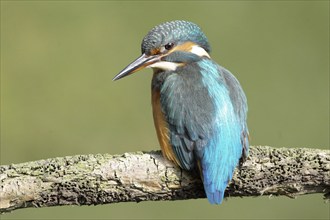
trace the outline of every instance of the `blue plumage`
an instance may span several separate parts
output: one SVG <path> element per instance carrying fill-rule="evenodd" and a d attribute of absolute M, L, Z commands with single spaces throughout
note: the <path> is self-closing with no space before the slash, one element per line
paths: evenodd
<path fill-rule="evenodd" d="M 201 175 L 204 184 L 205 192 L 210 203 L 218 205 L 222 202 L 226 188 L 240 159 L 246 157 L 248 152 L 248 131 L 246 122 L 247 114 L 247 103 L 245 95 L 238 81 L 229 71 L 212 61 L 209 55 L 210 49 L 206 36 L 197 25 L 186 21 L 173 21 L 156 26 L 147 34 L 142 43 L 142 55 L 117 75 L 114 79 L 119 79 L 147 66 L 152 67 L 154 71 L 152 83 L 152 100 L 155 125 L 158 137 L 164 156 L 171 160 L 186 170 L 193 170 L 197 167 Z"/>
<path fill-rule="evenodd" d="M 209 60 L 204 60 L 198 63 L 201 68 L 201 72 L 204 85 L 208 88 L 209 94 L 212 98 L 215 108 L 213 126 L 214 132 L 209 141 L 205 147 L 204 154 L 201 160 L 203 179 L 205 190 L 210 203 L 220 204 L 222 201 L 226 187 L 231 179 L 235 168 L 242 154 L 242 148 L 241 135 L 245 122 L 240 122 L 240 118 L 235 112 L 230 96 L 230 92 L 228 89 L 220 68 L 211 61 Z"/>
<path fill-rule="evenodd" d="M 203 180 L 206 193 L 210 203 L 218 204 L 222 201 L 226 187 L 242 155 L 243 148 L 242 143 L 243 134 L 246 127 L 245 117 L 247 111 L 245 94 L 242 91 L 238 82 L 231 73 L 207 58 L 202 58 L 197 62 L 188 66 L 181 67 L 175 72 L 170 72 L 162 74 L 156 74 L 154 77 L 153 86 L 160 86 L 161 98 L 161 105 L 169 127 L 170 137 L 170 141 L 181 167 L 188 170 L 192 170 L 196 166 L 196 161 L 200 161 Z M 244 109 L 236 109 L 238 105 Z M 233 102 L 242 103 L 233 105 Z"/>

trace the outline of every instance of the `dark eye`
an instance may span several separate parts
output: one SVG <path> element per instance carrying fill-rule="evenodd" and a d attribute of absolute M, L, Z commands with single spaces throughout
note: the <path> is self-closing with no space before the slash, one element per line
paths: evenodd
<path fill-rule="evenodd" d="M 173 48 L 174 44 L 173 43 L 169 43 L 164 46 L 166 50 L 169 50 Z"/>

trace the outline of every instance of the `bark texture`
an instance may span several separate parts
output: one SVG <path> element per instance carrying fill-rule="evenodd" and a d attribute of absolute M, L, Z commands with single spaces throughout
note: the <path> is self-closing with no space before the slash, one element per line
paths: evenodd
<path fill-rule="evenodd" d="M 0 213 L 8 212 L 19 208 L 34 207 L 42 207 L 66 205 L 97 205 L 102 204 L 133 201 L 137 202 L 151 200 L 177 200 L 205 198 L 202 182 L 196 174 L 187 172 L 182 170 L 163 158 L 159 150 L 151 152 L 144 152 L 126 153 L 122 155 L 112 155 L 106 154 L 69 156 L 60 158 L 55 158 L 24 163 L 0 166 Z M 315 193 L 323 193 L 326 199 L 330 199 L 330 151 L 304 148 L 273 148 L 265 146 L 251 146 L 248 159 L 236 169 L 233 179 L 227 188 L 226 197 L 240 196 L 285 195 L 293 198 L 299 195 Z"/>

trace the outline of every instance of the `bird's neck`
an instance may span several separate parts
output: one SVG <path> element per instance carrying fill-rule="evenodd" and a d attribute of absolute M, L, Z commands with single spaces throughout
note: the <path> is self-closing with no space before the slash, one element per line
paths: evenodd
<path fill-rule="evenodd" d="M 176 85 L 178 85 L 177 88 L 174 85 L 173 89 L 180 89 L 179 82 L 185 82 L 185 83 L 190 85 L 194 85 L 197 83 L 202 83 L 201 79 L 202 75 L 201 76 L 200 70 L 199 61 L 203 61 L 205 59 L 210 59 L 208 58 L 203 58 L 196 62 L 193 62 L 183 65 L 172 71 L 168 70 L 157 69 L 157 68 L 153 69 L 154 71 L 152 82 L 152 91 L 159 91 L 166 80 L 170 76 L 174 77 L 177 81 Z"/>
<path fill-rule="evenodd" d="M 152 92 L 157 92 L 159 91 L 161 86 L 165 80 L 168 76 L 174 73 L 174 71 L 165 71 L 161 69 L 155 68 L 153 70 L 152 87 Z"/>

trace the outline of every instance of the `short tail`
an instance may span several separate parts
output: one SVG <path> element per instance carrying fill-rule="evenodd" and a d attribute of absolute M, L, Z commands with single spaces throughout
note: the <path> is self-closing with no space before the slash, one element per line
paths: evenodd
<path fill-rule="evenodd" d="M 223 200 L 224 196 L 224 191 L 220 191 L 216 190 L 214 192 L 210 192 L 206 190 L 205 191 L 206 195 L 210 204 L 221 204 Z"/>
<path fill-rule="evenodd" d="M 225 189 L 227 185 L 227 183 L 226 183 L 222 186 L 223 190 L 217 190 L 214 183 L 212 183 L 208 177 L 204 175 L 207 171 L 205 169 L 203 170 L 202 166 L 200 161 L 197 161 L 197 165 L 199 173 L 202 179 L 204 186 L 204 190 L 210 204 L 221 204 L 223 200 L 224 196 Z"/>
<path fill-rule="evenodd" d="M 226 188 L 228 184 L 229 180 L 221 183 L 216 183 L 208 179 L 207 175 L 205 175 L 205 170 L 204 172 L 203 179 L 204 189 L 209 202 L 212 204 L 221 204 L 223 200 Z"/>

